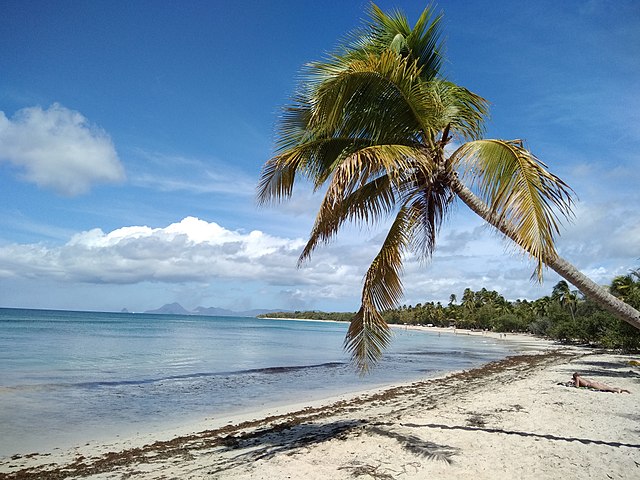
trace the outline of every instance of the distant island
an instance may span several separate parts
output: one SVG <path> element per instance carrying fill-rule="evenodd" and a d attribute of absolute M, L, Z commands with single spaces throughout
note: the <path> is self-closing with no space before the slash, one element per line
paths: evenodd
<path fill-rule="evenodd" d="M 227 309 L 215 307 L 205 307 L 199 306 L 192 310 L 188 310 L 175 301 L 174 303 L 166 304 L 159 308 L 142 312 L 148 314 L 161 314 L 184 315 L 217 316 L 231 316 L 252 317 L 256 317 L 260 315 L 264 315 L 270 312 L 273 312 L 277 309 L 254 309 L 242 311 L 235 311 Z"/>
<path fill-rule="evenodd" d="M 356 312 L 326 312 L 314 310 L 315 311 L 272 311 L 257 315 L 258 318 L 298 319 L 315 320 L 338 321 L 342 321 L 349 322 Z"/>

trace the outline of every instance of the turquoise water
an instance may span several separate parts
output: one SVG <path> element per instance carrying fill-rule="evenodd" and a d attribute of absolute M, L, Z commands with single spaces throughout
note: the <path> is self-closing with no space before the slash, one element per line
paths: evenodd
<path fill-rule="evenodd" d="M 348 325 L 340 323 L 255 319 L 251 318 L 163 315 L 0 309 L 0 456 L 68 446 L 86 440 L 106 438 L 115 431 L 124 434 L 211 417 L 260 409 L 266 406 L 302 402 L 398 382 L 411 381 L 449 371 L 469 368 L 506 356 L 509 352 L 505 346 L 486 338 L 431 334 L 412 330 L 396 329 L 391 347 L 373 373 L 363 378 L 357 374 L 341 346 Z"/>

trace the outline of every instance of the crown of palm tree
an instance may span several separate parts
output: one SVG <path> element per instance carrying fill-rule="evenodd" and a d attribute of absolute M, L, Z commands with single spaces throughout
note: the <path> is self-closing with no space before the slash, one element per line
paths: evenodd
<path fill-rule="evenodd" d="M 411 251 L 427 259 L 434 251 L 438 231 L 456 196 L 466 203 L 477 202 L 486 209 L 488 219 L 536 261 L 534 276 L 541 280 L 544 262 L 557 256 L 553 243 L 563 217 L 571 216 L 571 190 L 518 141 L 481 139 L 488 103 L 477 95 L 442 78 L 439 72 L 442 60 L 439 23 L 442 17 L 427 7 L 412 29 L 401 12 L 386 14 L 372 4 L 368 25 L 352 34 L 327 60 L 306 65 L 302 83 L 291 105 L 285 108 L 279 127 L 276 155 L 264 165 L 257 198 L 263 203 L 290 197 L 297 174 L 311 180 L 316 190 L 325 188 L 324 198 L 300 261 L 307 260 L 317 245 L 330 241 L 346 221 L 372 225 L 391 214 L 396 216 L 379 251 L 364 277 L 361 308 L 352 320 L 344 345 L 363 372 L 379 358 L 391 335 L 379 312 L 395 307 L 402 296 L 401 272 L 404 253 Z M 453 140 L 463 144 L 449 155 L 445 148 Z"/>

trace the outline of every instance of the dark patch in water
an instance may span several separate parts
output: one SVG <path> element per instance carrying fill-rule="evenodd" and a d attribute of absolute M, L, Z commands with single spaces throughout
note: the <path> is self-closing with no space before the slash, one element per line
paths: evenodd
<path fill-rule="evenodd" d="M 236 373 L 265 373 L 269 374 L 282 373 L 286 373 L 295 371 L 312 369 L 319 368 L 333 368 L 344 365 L 346 364 L 342 362 L 328 362 L 322 364 L 303 366 L 294 366 L 272 367 L 261 368 L 242 371 Z"/>
<path fill-rule="evenodd" d="M 342 362 L 329 362 L 315 365 L 289 366 L 269 367 L 228 372 L 204 372 L 170 376 L 158 378 L 145 379 L 84 382 L 73 384 L 62 384 L 65 386 L 72 386 L 86 388 L 93 388 L 117 386 L 132 385 L 141 385 L 173 380 L 183 380 L 213 377 L 218 377 L 234 375 L 255 374 L 279 374 L 321 368 L 335 368 L 346 364 Z"/>

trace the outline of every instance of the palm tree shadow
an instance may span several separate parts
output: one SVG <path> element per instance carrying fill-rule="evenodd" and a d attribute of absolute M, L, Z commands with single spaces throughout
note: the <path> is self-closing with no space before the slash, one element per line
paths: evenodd
<path fill-rule="evenodd" d="M 333 439 L 346 437 L 357 429 L 365 426 L 366 422 L 359 420 L 342 420 L 328 423 L 288 423 L 274 426 L 242 434 L 230 435 L 222 439 L 222 447 L 217 450 L 217 465 L 212 465 L 208 473 L 213 474 L 232 469 L 238 466 L 259 460 L 268 459 L 280 454 L 289 454 L 295 450 Z M 406 450 L 417 456 L 442 461 L 448 464 L 452 463 L 451 456 L 456 454 L 458 449 L 426 441 L 412 435 L 405 435 L 381 428 L 379 424 L 365 427 L 367 432 L 394 439 Z M 230 457 L 234 452 L 238 453 Z"/>
<path fill-rule="evenodd" d="M 426 458 L 430 460 L 435 460 L 442 461 L 448 464 L 454 463 L 451 457 L 459 451 L 457 448 L 444 445 L 440 445 L 433 442 L 423 440 L 416 436 L 402 434 L 388 430 L 383 429 L 377 426 L 373 426 L 367 429 L 370 432 L 396 440 L 403 448 L 415 455 Z"/>
<path fill-rule="evenodd" d="M 640 379 L 640 373 L 637 372 L 631 369 L 630 366 L 622 363 L 595 361 L 584 361 L 580 362 L 585 366 L 578 371 L 582 375 L 590 375 L 614 378 L 623 378 Z"/>
<path fill-rule="evenodd" d="M 496 433 L 508 435 L 515 435 L 523 437 L 541 438 L 554 441 L 577 442 L 584 444 L 588 444 L 601 445 L 613 447 L 624 447 L 640 449 L 640 444 L 634 444 L 619 442 L 615 442 L 593 439 L 589 439 L 573 437 L 565 437 L 549 434 L 540 434 L 528 432 L 504 430 L 505 429 L 482 427 L 474 427 L 458 425 L 430 424 L 418 424 L 408 423 L 401 426 L 413 428 L 432 428 L 444 430 L 482 431 L 489 433 Z"/>
<path fill-rule="evenodd" d="M 259 460 L 271 458 L 279 454 L 291 452 L 296 449 L 333 439 L 343 437 L 362 424 L 362 421 L 354 420 L 346 420 L 327 423 L 297 423 L 293 422 L 277 425 L 251 432 L 227 436 L 222 441 L 222 448 L 218 450 L 222 457 L 227 457 L 218 466 L 208 472 L 212 474 L 231 469 L 240 465 Z M 225 454 L 238 452 L 238 454 L 229 458 Z"/>

